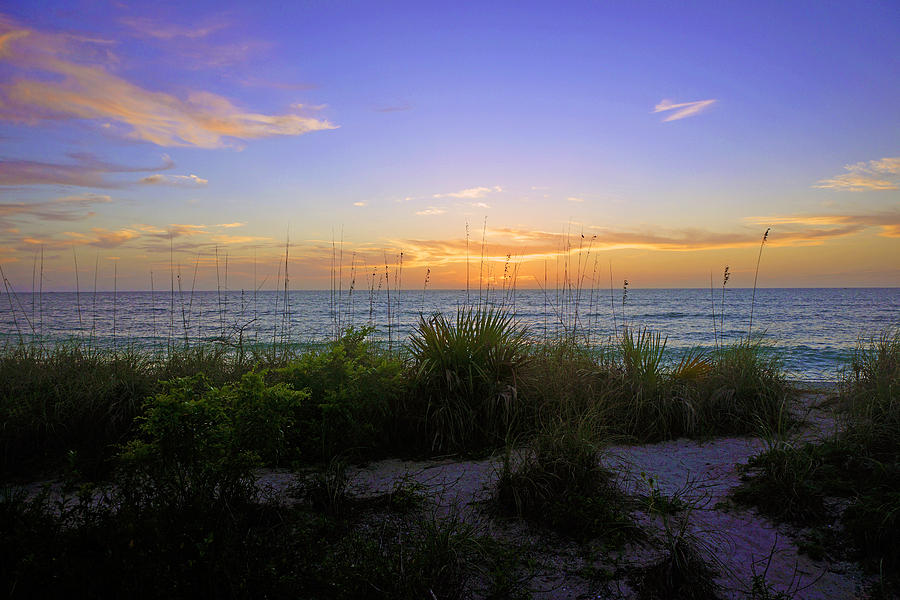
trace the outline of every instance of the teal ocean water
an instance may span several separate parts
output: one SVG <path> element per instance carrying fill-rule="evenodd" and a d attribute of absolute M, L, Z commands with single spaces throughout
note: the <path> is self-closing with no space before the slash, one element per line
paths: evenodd
<path fill-rule="evenodd" d="M 0 306 L 0 345 L 39 339 L 46 343 L 81 340 L 103 348 L 131 344 L 145 348 L 165 348 L 167 344 L 208 342 L 309 343 L 326 339 L 345 326 L 375 326 L 377 339 L 395 346 L 404 342 L 421 314 L 440 312 L 455 314 L 458 306 L 479 302 L 478 292 L 431 290 L 388 291 L 384 290 L 333 293 L 329 291 L 253 292 L 156 292 L 7 294 Z M 648 327 L 667 336 L 667 350 L 673 358 L 691 347 L 713 348 L 717 342 L 734 342 L 747 335 L 750 325 L 750 310 L 753 303 L 752 330 L 780 352 L 791 378 L 811 380 L 835 380 L 860 337 L 870 337 L 900 323 L 900 288 L 758 289 L 757 290 L 733 289 L 715 291 L 712 300 L 708 289 L 629 289 L 623 303 L 622 290 L 541 291 L 537 290 L 494 291 L 480 302 L 506 307 L 533 336 L 551 336 L 573 331 L 593 342 L 607 342 L 626 321 L 632 327 Z"/>

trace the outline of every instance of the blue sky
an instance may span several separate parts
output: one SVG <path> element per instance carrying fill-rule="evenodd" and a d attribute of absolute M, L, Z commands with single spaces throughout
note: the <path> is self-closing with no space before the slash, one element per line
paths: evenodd
<path fill-rule="evenodd" d="M 896 285 L 900 278 L 900 7 L 895 3 L 407 3 L 318 2 L 281 4 L 44 2 L 6 7 L 0 27 L 0 261 L 11 280 L 24 286 L 42 247 L 52 288 L 72 287 L 72 252 L 117 262 L 125 287 L 144 288 L 148 270 L 168 270 L 170 243 L 181 263 L 201 259 L 206 286 L 214 279 L 210 258 L 218 247 L 232 255 L 239 279 L 251 258 L 275 262 L 289 234 L 303 287 L 327 286 L 332 235 L 368 264 L 403 251 L 408 270 L 432 268 L 437 286 L 458 286 L 467 221 L 479 242 L 485 217 L 490 257 L 521 256 L 523 275 L 559 258 L 563 233 L 590 238 L 595 258 L 614 261 L 637 287 L 705 285 L 710 272 L 733 264 L 735 285 L 749 285 L 761 233 L 772 226 L 764 285 Z"/>

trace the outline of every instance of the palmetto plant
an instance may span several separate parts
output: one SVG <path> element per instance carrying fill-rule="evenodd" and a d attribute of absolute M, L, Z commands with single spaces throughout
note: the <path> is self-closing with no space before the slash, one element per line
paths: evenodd
<path fill-rule="evenodd" d="M 526 332 L 505 311 L 482 307 L 459 308 L 454 321 L 441 314 L 421 318 L 409 340 L 414 363 L 414 381 L 417 394 L 426 402 L 426 429 L 435 449 L 467 449 L 501 442 L 521 415 L 517 392 L 517 377 L 527 358 Z"/>
<path fill-rule="evenodd" d="M 658 333 L 654 333 L 647 329 L 642 329 L 635 333 L 630 327 L 624 327 L 620 343 L 625 374 L 632 386 L 634 393 L 651 393 L 655 391 L 663 375 L 661 366 L 667 340 Z"/>

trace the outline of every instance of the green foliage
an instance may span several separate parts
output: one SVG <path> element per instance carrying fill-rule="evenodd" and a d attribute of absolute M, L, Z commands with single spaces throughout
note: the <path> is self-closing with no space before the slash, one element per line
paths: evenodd
<path fill-rule="evenodd" d="M 743 340 L 729 346 L 722 347 L 715 355 L 708 382 L 708 408 L 704 417 L 705 425 L 719 433 L 750 433 L 760 424 L 773 425 L 783 418 L 785 405 L 792 399 L 794 392 L 788 384 L 778 354 L 758 341 L 754 342 Z"/>
<path fill-rule="evenodd" d="M 502 513 L 538 522 L 580 539 L 603 537 L 605 542 L 618 544 L 635 535 L 637 530 L 628 513 L 624 496 L 615 485 L 612 473 L 599 465 L 600 447 L 587 427 L 573 428 L 565 423 L 544 430 L 534 438 L 530 446 L 515 454 L 508 450 L 503 459 L 493 500 L 495 507 Z"/>
<path fill-rule="evenodd" d="M 848 421 L 846 431 L 847 441 L 864 448 L 874 457 L 897 460 L 900 455 L 900 327 L 880 333 L 878 337 L 860 341 L 853 354 L 849 371 L 845 375 L 842 385 L 842 397 L 848 410 Z"/>
<path fill-rule="evenodd" d="M 143 416 L 139 418 L 139 436 L 125 445 L 120 457 L 122 476 L 127 479 L 126 493 L 139 494 L 141 502 L 160 502 L 185 506 L 199 504 L 227 505 L 235 500 L 248 501 L 254 486 L 252 469 L 266 460 L 274 463 L 286 452 L 285 442 L 291 435 L 296 413 L 308 397 L 306 393 L 294 391 L 284 385 L 266 386 L 260 373 L 248 373 L 236 384 L 214 388 L 203 375 L 175 380 L 166 384 L 166 390 L 148 402 Z"/>
<path fill-rule="evenodd" d="M 89 474 L 103 472 L 105 460 L 111 455 L 110 447 L 123 441 L 131 432 L 133 419 L 139 412 L 143 399 L 153 391 L 156 385 L 152 365 L 147 356 L 129 351 L 115 353 L 93 352 L 76 345 L 61 345 L 50 349 L 21 346 L 0 355 L 0 472 L 31 470 L 47 462 L 61 463 L 67 452 L 74 451 L 79 461 L 79 468 Z"/>
<path fill-rule="evenodd" d="M 620 346 L 623 362 L 624 375 L 630 387 L 630 393 L 636 397 L 651 396 L 655 395 L 663 377 L 661 366 L 667 340 L 661 337 L 659 333 L 652 333 L 648 328 L 640 329 L 636 334 L 632 329 L 625 326 L 620 341 Z"/>
<path fill-rule="evenodd" d="M 58 468 L 67 456 L 75 457 L 78 469 L 87 477 L 107 476 L 117 446 L 134 434 L 134 418 L 140 414 L 145 400 L 163 390 L 161 382 L 203 373 L 214 386 L 237 382 L 255 364 L 266 365 L 221 345 L 174 348 L 164 354 L 137 351 L 131 348 L 120 351 L 101 350 L 77 344 L 62 344 L 49 348 L 37 346 L 17 346 L 0 353 L 0 472 L 13 473 L 49 466 Z"/>
<path fill-rule="evenodd" d="M 777 519 L 803 523 L 816 522 L 820 523 L 828 519 L 824 501 L 826 492 L 822 485 L 822 472 L 826 467 L 826 457 L 823 446 L 808 444 L 797 447 L 787 444 L 781 444 L 751 458 L 743 471 L 750 474 L 732 495 L 736 501 L 757 506 L 762 513 Z"/>
<path fill-rule="evenodd" d="M 458 308 L 455 321 L 448 320 L 443 314 L 436 314 L 428 319 L 421 318 L 409 341 L 414 361 L 414 393 L 421 404 L 425 434 L 434 450 L 468 450 L 499 445 L 524 420 L 523 406 L 518 397 L 518 379 L 527 359 L 525 333 L 507 312 L 490 308 L 469 308 Z"/>
<path fill-rule="evenodd" d="M 337 341 L 320 350 L 307 353 L 269 375 L 273 380 L 287 383 L 297 390 L 306 390 L 310 399 L 302 405 L 298 415 L 298 427 L 289 443 L 299 448 L 305 461 L 329 460 L 338 454 L 381 451 L 401 442 L 393 428 L 392 416 L 400 414 L 407 391 L 402 361 L 382 351 L 366 340 L 369 329 L 351 329 Z"/>

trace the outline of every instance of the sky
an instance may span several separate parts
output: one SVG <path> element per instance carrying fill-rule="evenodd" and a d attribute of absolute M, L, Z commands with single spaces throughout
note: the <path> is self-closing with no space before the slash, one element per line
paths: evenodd
<path fill-rule="evenodd" d="M 326 289 L 340 276 L 343 286 L 368 287 L 385 276 L 409 289 L 513 285 L 521 288 L 628 280 L 632 287 L 705 287 L 729 265 L 733 287 L 758 285 L 762 287 L 897 286 L 900 282 L 900 4 L 893 2 L 323 2 L 65 2 L 0 3 L 0 263 L 8 290 L 167 289 L 174 274 L 197 289 L 216 289 L 227 275 L 228 289 L 279 289 L 287 263 L 291 289 Z"/>

